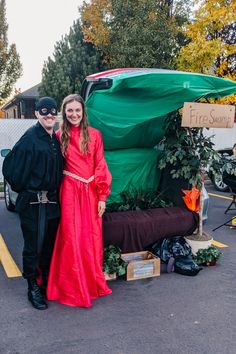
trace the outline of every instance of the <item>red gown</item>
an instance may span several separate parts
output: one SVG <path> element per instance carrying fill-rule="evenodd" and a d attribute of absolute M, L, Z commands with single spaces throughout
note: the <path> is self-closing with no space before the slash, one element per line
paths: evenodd
<path fill-rule="evenodd" d="M 108 295 L 112 292 L 107 285 L 103 275 L 102 266 L 103 257 L 102 234 L 102 218 L 98 216 L 98 200 L 105 201 L 110 192 L 111 176 L 104 158 L 103 144 L 100 132 L 93 128 L 89 127 L 90 140 L 89 145 L 89 153 L 83 156 L 79 150 L 80 127 L 72 127 L 70 131 L 70 143 L 66 154 L 64 170 L 75 175 L 87 180 L 94 175 L 94 180 L 87 183 L 81 181 L 71 176 L 64 175 L 60 190 L 61 218 L 58 230 L 51 263 L 47 291 L 47 296 L 48 300 L 55 300 L 63 304 L 73 306 L 88 307 L 92 306 L 92 300 L 104 295 Z M 60 138 L 59 130 L 56 135 Z"/>

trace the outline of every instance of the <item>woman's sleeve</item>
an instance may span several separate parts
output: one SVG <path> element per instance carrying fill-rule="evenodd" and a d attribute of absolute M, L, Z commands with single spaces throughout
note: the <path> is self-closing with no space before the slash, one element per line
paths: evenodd
<path fill-rule="evenodd" d="M 96 137 L 95 158 L 95 183 L 97 187 L 97 191 L 99 200 L 102 201 L 106 201 L 107 197 L 110 193 L 110 187 L 112 179 L 112 177 L 104 157 L 104 149 L 103 144 L 102 137 L 100 132 L 99 131 Z"/>

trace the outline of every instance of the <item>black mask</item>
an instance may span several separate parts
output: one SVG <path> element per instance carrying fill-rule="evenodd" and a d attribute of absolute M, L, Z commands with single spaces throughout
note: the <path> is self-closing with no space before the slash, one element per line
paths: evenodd
<path fill-rule="evenodd" d="M 38 100 L 40 101 L 36 102 L 35 108 L 36 106 L 36 111 L 38 111 L 40 115 L 45 116 L 46 116 L 50 114 L 54 116 L 56 116 L 58 112 L 57 109 L 57 104 L 55 100 L 49 97 L 44 97 L 40 99 Z"/>

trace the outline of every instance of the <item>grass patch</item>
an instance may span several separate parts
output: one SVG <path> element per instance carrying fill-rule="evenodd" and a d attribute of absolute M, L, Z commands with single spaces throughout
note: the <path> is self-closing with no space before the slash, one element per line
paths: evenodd
<path fill-rule="evenodd" d="M 4 186 L 3 182 L 0 182 L 0 192 L 3 192 L 4 190 Z"/>

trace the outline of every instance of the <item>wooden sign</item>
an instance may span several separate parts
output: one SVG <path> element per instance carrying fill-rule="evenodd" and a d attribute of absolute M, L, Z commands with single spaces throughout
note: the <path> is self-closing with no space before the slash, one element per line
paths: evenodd
<path fill-rule="evenodd" d="M 234 125 L 235 110 L 235 106 L 230 105 L 210 104 L 205 103 L 185 102 L 183 109 L 183 113 L 181 127 L 197 127 L 232 128 Z"/>

